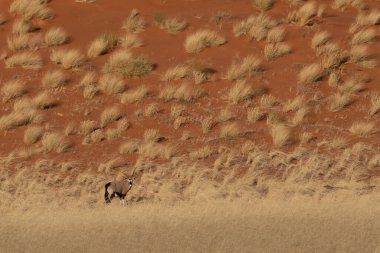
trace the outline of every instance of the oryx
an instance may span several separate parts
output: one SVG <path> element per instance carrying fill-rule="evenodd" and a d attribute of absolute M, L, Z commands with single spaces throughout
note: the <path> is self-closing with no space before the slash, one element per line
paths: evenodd
<path fill-rule="evenodd" d="M 131 189 L 133 185 L 134 180 L 135 180 L 134 176 L 135 170 L 134 170 L 131 177 L 127 178 L 123 178 L 122 180 L 116 180 L 105 184 L 105 195 L 104 195 L 106 203 L 111 203 L 111 201 L 115 196 L 119 197 L 120 201 L 124 208 L 125 204 L 125 198 L 127 194 Z"/>

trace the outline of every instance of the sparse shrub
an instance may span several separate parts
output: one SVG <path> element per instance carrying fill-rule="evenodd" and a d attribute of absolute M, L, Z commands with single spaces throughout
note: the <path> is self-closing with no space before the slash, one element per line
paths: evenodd
<path fill-rule="evenodd" d="M 54 28 L 52 28 L 47 31 L 44 37 L 44 41 L 47 46 L 58 46 L 64 44 L 68 41 L 68 37 L 66 33 L 62 28 L 58 27 Z"/>
<path fill-rule="evenodd" d="M 234 62 L 228 70 L 227 73 L 226 78 L 229 80 L 237 80 L 246 77 L 254 76 L 256 74 L 261 70 L 261 60 L 253 56 L 247 56 L 239 63 Z"/>
<path fill-rule="evenodd" d="M 107 53 L 119 44 L 119 38 L 117 35 L 111 34 L 103 34 L 95 39 L 90 45 L 87 52 L 87 56 L 90 57 L 96 57 L 103 54 Z"/>
<path fill-rule="evenodd" d="M 225 138 L 231 138 L 235 137 L 239 135 L 240 131 L 239 127 L 237 123 L 233 122 L 234 123 L 230 123 L 227 125 L 222 127 L 220 131 L 220 137 Z"/>
<path fill-rule="evenodd" d="M 333 112 L 336 112 L 341 110 L 348 106 L 353 102 L 351 96 L 348 94 L 342 94 L 338 93 L 336 94 L 331 96 L 330 101 L 329 110 Z"/>
<path fill-rule="evenodd" d="M 57 50 L 53 50 L 50 56 L 50 59 L 57 64 L 61 64 L 64 69 L 75 69 L 80 67 L 85 61 L 85 59 L 83 55 L 79 50 L 75 49 L 68 50 L 68 51 L 61 49 L 60 50 L 56 49 Z"/>
<path fill-rule="evenodd" d="M 322 71 L 319 65 L 315 63 L 310 65 L 309 65 L 302 68 L 298 75 L 298 82 L 301 84 L 309 84 L 318 81 L 322 76 Z"/>
<path fill-rule="evenodd" d="M 198 53 L 202 51 L 204 49 L 208 47 L 214 47 L 222 45 L 226 43 L 226 39 L 218 35 L 215 31 L 207 30 L 200 30 L 186 37 L 185 46 L 186 52 L 191 53 Z"/>
<path fill-rule="evenodd" d="M 255 96 L 259 95 L 263 93 L 263 89 L 259 87 L 255 87 L 251 84 L 245 81 L 238 81 L 230 90 L 228 94 L 228 100 L 232 103 L 236 104 L 243 101 L 251 98 Z"/>
<path fill-rule="evenodd" d="M 247 120 L 250 122 L 256 122 L 265 118 L 266 114 L 266 113 L 262 111 L 258 108 L 249 108 L 247 111 Z"/>
<path fill-rule="evenodd" d="M 7 38 L 7 44 L 9 49 L 12 50 L 16 51 L 30 49 L 34 50 L 38 49 L 41 44 L 41 38 L 39 35 L 31 34 L 17 34 Z"/>
<path fill-rule="evenodd" d="M 30 20 L 22 19 L 18 19 L 16 20 L 15 20 L 12 26 L 12 33 L 27 33 L 35 31 L 37 29 Z"/>
<path fill-rule="evenodd" d="M 38 54 L 30 52 L 20 52 L 22 53 L 18 53 L 11 56 L 5 60 L 5 65 L 7 68 L 20 67 L 24 68 L 25 69 L 39 69 L 41 68 L 43 64 L 42 59 Z"/>
<path fill-rule="evenodd" d="M 24 143 L 27 144 L 33 144 L 39 141 L 41 138 L 43 134 L 43 128 L 38 126 L 33 126 L 27 128 L 24 133 Z"/>
<path fill-rule="evenodd" d="M 19 79 L 15 79 L 5 82 L 1 88 L 0 93 L 2 97 L 2 100 L 6 102 L 7 101 L 17 98 L 25 94 L 26 92 L 26 88 L 24 82 Z"/>
<path fill-rule="evenodd" d="M 125 104 L 128 103 L 132 103 L 137 102 L 145 98 L 149 93 L 149 92 L 148 88 L 144 85 L 140 85 L 140 86 L 134 89 L 122 94 L 121 99 L 121 103 Z"/>
<path fill-rule="evenodd" d="M 120 111 L 119 107 L 115 106 L 107 108 L 101 113 L 100 123 L 101 121 L 101 127 L 105 127 L 107 124 L 113 121 L 118 120 L 123 116 L 121 111 Z"/>
<path fill-rule="evenodd" d="M 99 81 L 99 86 L 100 90 L 101 90 L 107 94 L 114 95 L 124 92 L 125 88 L 125 84 L 123 80 L 123 79 L 118 76 L 111 75 L 107 74 L 102 76 Z"/>
<path fill-rule="evenodd" d="M 267 44 L 264 49 L 264 55 L 267 60 L 271 60 L 275 58 L 281 57 L 291 53 L 292 49 L 291 48 L 288 44 L 284 43 L 276 43 L 274 44 Z"/>
<path fill-rule="evenodd" d="M 146 27 L 146 25 L 144 21 L 139 15 L 138 11 L 135 9 L 133 10 L 132 10 L 130 15 L 129 16 L 123 23 L 123 24 L 122 28 L 126 29 L 128 32 L 133 33 L 138 33 L 144 31 Z"/>
<path fill-rule="evenodd" d="M 48 88 L 57 88 L 62 87 L 66 84 L 67 80 L 64 75 L 63 71 L 61 70 L 52 70 L 54 71 L 48 70 L 50 71 L 46 72 L 42 79 L 42 85 Z"/>
<path fill-rule="evenodd" d="M 375 124 L 371 122 L 356 122 L 352 124 L 352 125 L 349 129 L 350 132 L 355 135 L 362 137 L 368 136 L 373 134 L 378 131 L 375 128 Z"/>
<path fill-rule="evenodd" d="M 375 40 L 376 36 L 376 30 L 373 28 L 367 28 L 369 29 L 362 30 L 356 33 L 352 38 L 351 43 L 355 45 L 359 44 L 363 44 L 367 43 L 372 42 Z"/>
<path fill-rule="evenodd" d="M 288 144 L 289 142 L 291 132 L 290 132 L 289 128 L 283 125 L 279 124 L 274 124 L 276 125 L 272 125 L 270 129 L 270 134 L 272 138 L 273 142 L 273 144 L 277 147 L 282 147 Z"/>

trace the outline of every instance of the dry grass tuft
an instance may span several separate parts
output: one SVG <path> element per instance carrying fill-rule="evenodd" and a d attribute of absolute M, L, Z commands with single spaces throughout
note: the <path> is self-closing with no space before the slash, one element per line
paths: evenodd
<path fill-rule="evenodd" d="M 124 92 L 125 88 L 125 84 L 122 78 L 121 77 L 107 74 L 101 77 L 99 81 L 99 86 L 100 90 L 107 94 L 114 95 Z"/>
<path fill-rule="evenodd" d="M 356 80 L 350 79 L 343 84 L 338 87 L 338 89 L 341 93 L 348 94 L 356 94 L 359 92 L 364 90 L 365 88 L 364 83 Z"/>
<path fill-rule="evenodd" d="M 104 110 L 101 114 L 100 120 L 102 128 L 106 126 L 109 123 L 120 119 L 124 116 L 123 115 L 119 107 L 118 106 L 115 106 L 104 109 Z"/>
<path fill-rule="evenodd" d="M 306 102 L 304 97 L 302 96 L 298 96 L 293 99 L 290 99 L 285 102 L 283 107 L 283 111 L 285 112 L 296 111 L 303 107 L 304 106 Z"/>
<path fill-rule="evenodd" d="M 134 57 L 127 51 L 122 50 L 113 53 L 105 64 L 103 68 L 103 73 L 115 73 L 123 76 L 124 77 L 140 77 L 145 75 L 149 73 L 154 70 L 155 66 L 150 59 L 144 56 L 140 56 Z"/>
<path fill-rule="evenodd" d="M 336 93 L 336 94 L 331 96 L 330 99 L 330 101 L 329 110 L 333 112 L 337 112 L 352 104 L 353 101 L 350 94 L 344 94 Z"/>
<path fill-rule="evenodd" d="M 32 34 L 17 34 L 7 38 L 7 44 L 9 49 L 14 51 L 30 49 L 31 50 L 37 50 L 40 46 L 42 44 L 40 35 Z"/>
<path fill-rule="evenodd" d="M 7 101 L 20 97 L 26 93 L 26 90 L 25 83 L 19 79 L 15 79 L 5 82 L 1 88 L 0 93 L 3 101 L 7 102 Z"/>
<path fill-rule="evenodd" d="M 263 95 L 260 99 L 260 106 L 265 109 L 270 109 L 276 105 L 277 103 L 278 105 L 278 100 L 273 96 L 270 94 L 266 95 Z"/>
<path fill-rule="evenodd" d="M 265 14 L 262 13 L 257 16 L 250 16 L 245 20 L 241 21 L 241 22 L 234 25 L 233 28 L 234 35 L 238 37 L 245 34 L 249 34 L 250 38 L 255 40 L 258 41 L 264 40 L 267 36 L 269 30 L 277 25 L 277 22 Z"/>
<path fill-rule="evenodd" d="M 134 89 L 122 94 L 121 99 L 121 103 L 123 103 L 124 104 L 137 102 L 143 99 L 147 96 L 149 95 L 149 89 L 144 85 L 140 85 L 140 86 Z"/>
<path fill-rule="evenodd" d="M 281 27 L 274 27 L 268 32 L 266 40 L 270 43 L 278 43 L 283 41 L 285 37 L 285 29 Z"/>
<path fill-rule="evenodd" d="M 119 153 L 122 154 L 131 154 L 137 152 L 139 148 L 140 144 L 140 142 L 135 140 L 129 140 L 120 145 L 119 149 Z"/>
<path fill-rule="evenodd" d="M 202 51 L 204 49 L 208 47 L 214 47 L 222 45 L 226 43 L 227 42 L 225 38 L 219 35 L 214 31 L 210 30 L 200 30 L 186 37 L 185 46 L 186 52 L 191 53 L 198 53 Z"/>
<path fill-rule="evenodd" d="M 190 152 L 189 155 L 190 159 L 194 160 L 198 160 L 205 159 L 209 157 L 215 153 L 209 146 L 205 146 L 201 148 L 200 148 L 197 150 Z"/>
<path fill-rule="evenodd" d="M 144 116 L 148 117 L 152 117 L 157 115 L 161 110 L 158 103 L 152 103 L 148 105 L 144 110 Z"/>
<path fill-rule="evenodd" d="M 201 123 L 202 133 L 205 134 L 209 133 L 213 128 L 216 124 L 215 119 L 214 121 L 213 117 L 209 116 L 210 117 L 206 117 L 201 120 Z"/>
<path fill-rule="evenodd" d="M 374 115 L 380 111 L 380 95 L 376 92 L 375 92 L 371 94 L 371 106 L 369 111 L 369 115 L 373 116 Z"/>
<path fill-rule="evenodd" d="M 45 73 L 41 81 L 43 86 L 49 88 L 59 88 L 65 86 L 67 82 L 67 79 L 66 79 L 63 71 L 61 70 L 49 70 L 49 71 Z"/>
<path fill-rule="evenodd" d="M 33 123 L 39 123 L 43 121 L 43 118 L 41 114 L 39 114 L 37 110 L 29 108 L 25 108 L 15 111 L 11 112 L 10 114 L 4 115 L 0 117 L 0 130 L 8 130 L 21 126 L 27 125 Z"/>
<path fill-rule="evenodd" d="M 67 140 L 66 142 L 64 135 L 63 135 L 59 133 L 45 133 L 43 136 L 41 141 L 42 145 L 46 152 L 51 152 L 53 151 L 58 153 L 67 152 L 70 147 L 71 146 Z"/>
<path fill-rule="evenodd" d="M 349 131 L 353 134 L 361 137 L 365 137 L 373 134 L 377 132 L 375 125 L 373 122 L 356 122 L 352 124 L 352 125 L 349 129 Z"/>
<path fill-rule="evenodd" d="M 322 46 L 323 46 L 331 40 L 331 34 L 329 32 L 325 31 L 322 31 L 315 34 L 312 39 L 311 46 L 314 49 L 316 49 Z"/>
<path fill-rule="evenodd" d="M 369 68 L 373 68 L 377 66 L 377 62 L 368 51 L 368 47 L 365 45 L 358 45 L 360 46 L 355 46 L 351 48 L 350 54 L 350 58 L 351 62 L 355 63 L 363 67 Z"/>
<path fill-rule="evenodd" d="M 166 86 L 161 90 L 159 94 L 159 98 L 165 100 L 163 101 L 167 102 L 174 99 L 177 100 L 185 102 L 190 102 L 206 95 L 206 93 L 204 89 L 200 87 L 188 84 L 189 83 L 184 83 L 180 85 L 168 85 Z"/>
<path fill-rule="evenodd" d="M 249 108 L 247 111 L 247 119 L 249 122 L 253 122 L 253 123 L 261 120 L 265 118 L 267 114 L 263 111 L 262 111 L 258 108 Z"/>
<path fill-rule="evenodd" d="M 276 125 L 272 125 L 270 129 L 270 134 L 272 138 L 273 142 L 273 144 L 277 147 L 282 147 L 290 143 L 289 142 L 289 141 L 291 133 L 288 127 L 285 126 L 280 124 L 274 124 Z"/>
<path fill-rule="evenodd" d="M 22 19 L 18 19 L 16 20 L 15 20 L 12 26 L 12 33 L 27 33 L 35 31 L 37 29 L 30 20 Z"/>
<path fill-rule="evenodd" d="M 43 62 L 41 56 L 35 53 L 29 52 L 20 52 L 22 53 L 18 53 L 11 56 L 5 60 L 5 64 L 6 68 L 21 67 L 25 69 L 38 69 L 42 68 Z"/>
<path fill-rule="evenodd" d="M 220 131 L 220 137 L 225 138 L 232 138 L 238 136 L 240 133 L 240 129 L 239 125 L 235 122 L 231 123 L 230 123 L 227 125 L 222 127 Z"/>
<path fill-rule="evenodd" d="M 341 81 L 341 78 L 339 73 L 337 72 L 331 72 L 329 76 L 328 83 L 329 86 L 332 87 L 336 88 L 340 85 Z"/>
<path fill-rule="evenodd" d="M 365 26 L 376 25 L 380 24 L 380 11 L 378 10 L 372 10 L 368 13 L 360 13 L 357 17 L 356 22 L 358 25 Z"/>
<path fill-rule="evenodd" d="M 253 56 L 247 56 L 239 63 L 234 62 L 228 70 L 226 76 L 227 80 L 236 80 L 247 77 L 253 76 L 258 73 L 261 69 L 261 60 Z"/>
<path fill-rule="evenodd" d="M 297 126 L 304 122 L 305 117 L 309 114 L 309 108 L 305 106 L 296 111 L 292 119 L 291 120 L 291 125 L 293 126 Z"/>
<path fill-rule="evenodd" d="M 309 84 L 318 81 L 323 75 L 323 73 L 319 65 L 320 64 L 315 63 L 313 64 L 311 64 L 302 68 L 298 75 L 298 82 L 301 84 Z"/>
<path fill-rule="evenodd" d="M 293 23 L 297 23 L 297 24 L 302 26 L 311 25 L 313 21 L 313 16 L 314 18 L 317 14 L 317 9 L 315 3 L 316 2 L 308 2 L 303 5 L 297 10 L 289 13 L 287 18 L 288 22 Z"/>
<path fill-rule="evenodd" d="M 146 131 L 145 129 L 144 135 L 143 137 L 145 142 L 157 142 L 161 140 L 162 138 L 163 137 L 159 134 L 159 130 L 155 129 L 147 129 Z"/>
<path fill-rule="evenodd" d="M 236 104 L 243 101 L 251 98 L 258 95 L 263 94 L 264 90 L 264 89 L 259 87 L 255 87 L 251 84 L 245 81 L 239 80 L 230 90 L 228 94 L 228 100 L 232 103 Z"/>
<path fill-rule="evenodd" d="M 43 135 L 43 128 L 39 126 L 31 126 L 26 129 L 24 133 L 24 143 L 27 144 L 33 144 L 39 141 Z"/>
<path fill-rule="evenodd" d="M 85 61 L 85 57 L 84 56 L 79 50 L 75 49 L 66 50 L 60 49 L 62 50 L 53 50 L 50 56 L 51 61 L 55 62 L 57 64 L 61 64 L 64 69 L 76 69 L 83 65 Z"/>
<path fill-rule="evenodd" d="M 218 117 L 219 121 L 223 122 L 230 121 L 234 120 L 236 118 L 236 114 L 228 108 L 227 108 L 220 110 Z"/>
<path fill-rule="evenodd" d="M 138 11 L 135 9 L 133 9 L 130 14 L 128 18 L 123 22 L 123 24 L 122 28 L 126 29 L 128 32 L 133 33 L 138 33 L 144 31 L 146 27 L 146 25 L 144 21 L 139 15 Z"/>
<path fill-rule="evenodd" d="M 291 53 L 292 49 L 291 48 L 288 44 L 284 43 L 276 43 L 272 44 L 267 44 L 264 49 L 264 55 L 267 61 L 268 60 L 272 60 L 275 58 L 281 57 Z"/>
<path fill-rule="evenodd" d="M 67 34 L 62 28 L 58 27 L 54 28 L 52 28 L 47 31 L 44 37 L 44 41 L 47 46 L 59 46 L 64 44 L 69 41 L 67 40 L 69 39 Z"/>
<path fill-rule="evenodd" d="M 183 31 L 187 26 L 187 22 L 183 20 L 182 21 L 177 19 L 178 18 L 171 18 L 169 19 L 165 19 L 164 24 L 165 29 L 170 33 L 174 34 Z"/>
<path fill-rule="evenodd" d="M 39 109 L 48 109 L 54 107 L 56 104 L 56 102 L 52 95 L 47 92 L 42 92 L 38 94 L 33 98 L 32 103 L 33 106 Z"/>
<path fill-rule="evenodd" d="M 87 52 L 87 56 L 90 57 L 96 57 L 100 55 L 108 53 L 110 51 L 119 44 L 119 38 L 117 35 L 111 34 L 103 34 L 95 39 L 90 45 Z"/>
<path fill-rule="evenodd" d="M 97 129 L 98 129 L 98 127 L 96 121 L 90 120 L 84 120 L 86 121 L 82 121 L 79 128 L 79 133 L 84 135 L 88 135 Z"/>
<path fill-rule="evenodd" d="M 142 40 L 137 37 L 136 35 L 132 34 L 126 34 L 120 39 L 120 43 L 123 47 L 128 49 L 130 48 L 134 48 L 142 46 L 143 44 Z"/>
<path fill-rule="evenodd" d="M 262 11 L 266 11 L 272 8 L 273 4 L 273 0 L 254 0 L 252 1 L 255 6 Z"/>
<path fill-rule="evenodd" d="M 352 38 L 351 43 L 355 45 L 369 43 L 375 41 L 376 37 L 376 29 L 372 28 L 367 28 L 356 33 Z"/>
<path fill-rule="evenodd" d="M 190 69 L 188 66 L 184 65 L 178 65 L 169 69 L 162 75 L 161 80 L 165 81 L 178 80 L 185 77 L 189 75 Z"/>
<path fill-rule="evenodd" d="M 312 133 L 308 132 L 305 132 L 301 134 L 300 137 L 300 141 L 302 144 L 306 144 L 310 142 L 311 141 L 316 138 Z"/>
<path fill-rule="evenodd" d="M 53 17 L 53 13 L 51 9 L 47 7 L 47 2 L 49 1 L 43 0 L 14 0 L 11 4 L 9 10 L 11 13 L 15 13 L 22 16 L 23 18 L 28 19 L 36 18 L 43 19 L 49 19 Z"/>

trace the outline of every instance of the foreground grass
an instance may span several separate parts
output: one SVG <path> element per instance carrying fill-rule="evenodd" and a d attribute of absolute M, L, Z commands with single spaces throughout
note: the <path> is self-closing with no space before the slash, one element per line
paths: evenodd
<path fill-rule="evenodd" d="M 380 212 L 380 206 L 368 201 L 349 200 L 344 203 L 339 203 L 332 201 L 305 201 L 305 199 L 295 199 L 289 202 L 281 201 L 259 200 L 255 202 L 214 202 L 176 205 L 154 204 L 132 205 L 122 208 L 116 205 L 97 209 L 77 209 L 54 212 L 50 212 L 45 209 L 38 211 L 6 214 L 0 217 L 0 246 L 3 252 L 196 252 L 363 252 L 375 252 L 380 243 L 376 233 L 380 227 L 380 221 L 375 214 Z"/>

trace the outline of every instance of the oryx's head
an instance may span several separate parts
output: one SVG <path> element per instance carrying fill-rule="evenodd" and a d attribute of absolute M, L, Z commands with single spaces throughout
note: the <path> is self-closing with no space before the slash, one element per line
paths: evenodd
<path fill-rule="evenodd" d="M 135 179 L 134 177 L 130 178 L 127 179 L 128 183 L 132 186 Z"/>

